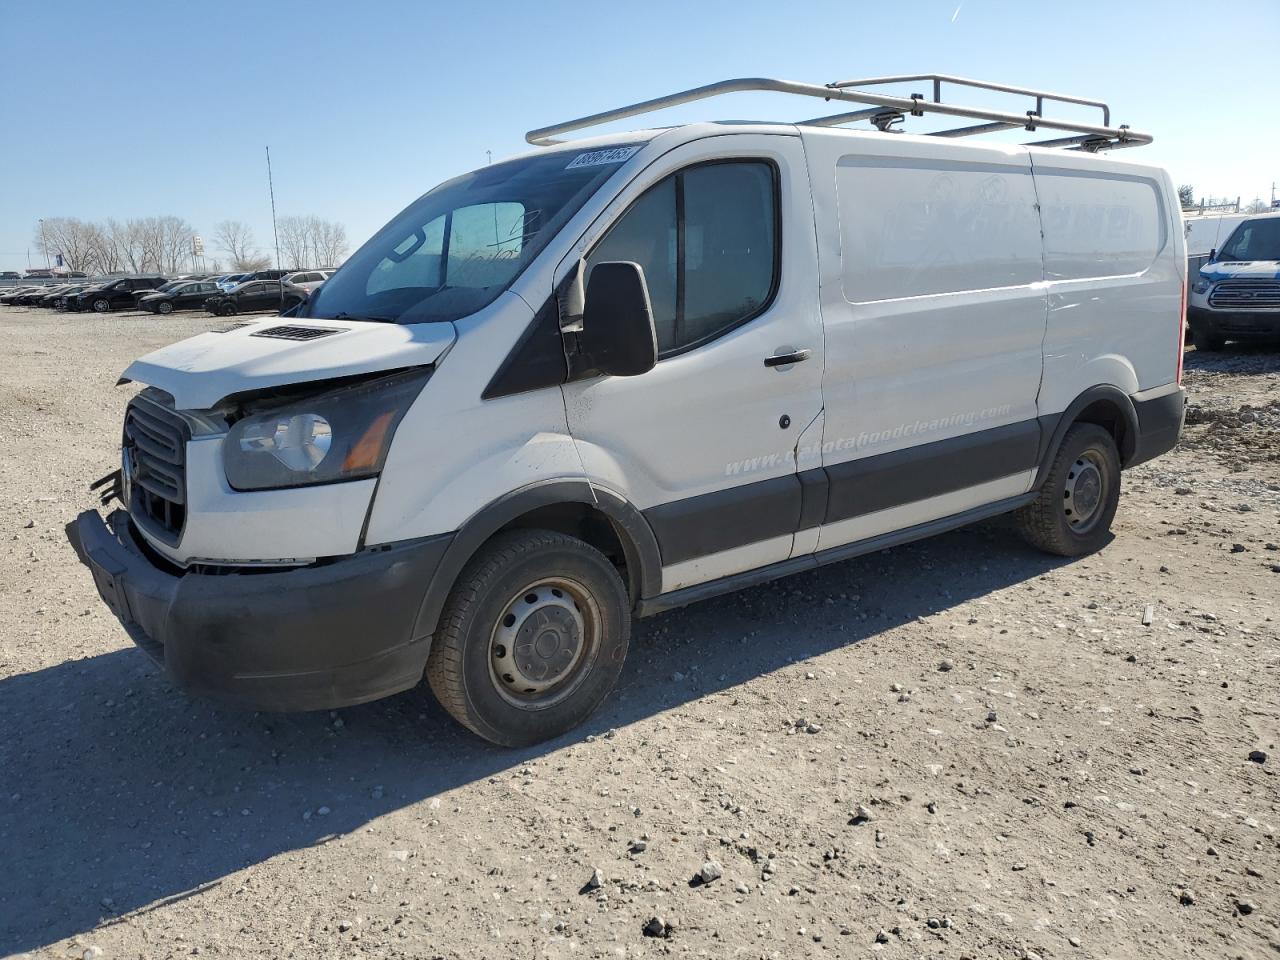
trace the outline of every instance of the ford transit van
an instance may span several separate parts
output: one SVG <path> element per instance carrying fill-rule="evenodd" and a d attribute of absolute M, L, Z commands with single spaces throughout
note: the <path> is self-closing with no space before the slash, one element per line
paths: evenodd
<path fill-rule="evenodd" d="M 1219 249 L 1213 250 L 1195 277 L 1190 293 L 1187 319 L 1192 339 L 1198 350 L 1220 350 L 1228 340 L 1251 341 L 1280 341 L 1280 213 L 1245 217 L 1230 233 Z"/>
<path fill-rule="evenodd" d="M 99 482 L 113 513 L 85 512 L 68 530 L 102 597 L 134 640 L 183 688 L 265 709 L 308 710 L 362 703 L 428 683 L 448 712 L 479 735 L 502 745 L 530 744 L 570 730 L 600 705 L 622 670 L 633 619 L 1008 512 L 1033 545 L 1070 558 L 1105 546 L 1126 470 L 1172 448 L 1182 428 L 1181 360 L 1186 258 L 1176 193 L 1165 171 L 1102 155 L 1151 138 L 1128 129 L 958 107 L 942 99 L 935 98 L 887 96 L 871 80 L 830 86 L 735 80 L 531 133 L 533 152 L 456 177 L 414 200 L 290 315 L 235 323 L 147 354 L 123 373 L 141 388 L 123 411 L 122 468 Z M 863 109 L 800 123 L 702 123 L 556 142 L 562 131 L 741 88 L 856 103 Z M 1048 145 L 973 141 L 954 129 L 916 135 L 894 132 L 905 116 L 971 116 L 984 128 L 1050 130 Z M 843 129 L 861 117 L 875 129 Z"/>

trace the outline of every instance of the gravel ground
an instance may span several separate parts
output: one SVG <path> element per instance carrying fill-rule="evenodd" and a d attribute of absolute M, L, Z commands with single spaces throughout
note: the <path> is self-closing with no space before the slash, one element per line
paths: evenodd
<path fill-rule="evenodd" d="M 0 952 L 55 957 L 642 957 L 1255 958 L 1280 956 L 1280 639 L 1280 355 L 1255 350 L 1187 360 L 1192 422 L 1176 452 L 1127 474 L 1113 542 L 1098 555 L 1069 563 L 1033 552 L 996 521 L 641 621 L 619 690 L 583 730 L 540 749 L 496 750 L 456 727 L 422 689 L 358 709 L 286 716 L 242 712 L 187 698 L 169 687 L 108 614 L 63 538 L 63 525 L 92 502 L 85 484 L 113 468 L 127 389 L 112 384 L 138 353 L 221 323 L 204 316 L 69 316 L 0 307 L 7 371 L 0 384 L 0 732 Z"/>

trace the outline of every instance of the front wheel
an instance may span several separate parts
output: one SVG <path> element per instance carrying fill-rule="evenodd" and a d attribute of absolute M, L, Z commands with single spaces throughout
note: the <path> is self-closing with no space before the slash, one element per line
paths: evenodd
<path fill-rule="evenodd" d="M 427 680 L 440 703 L 454 718 L 481 737 L 505 747 L 529 746 L 563 734 L 585 720 L 601 703 L 617 681 L 626 655 L 630 631 L 629 597 L 620 575 L 608 558 L 581 540 L 549 530 L 518 530 L 499 535 L 485 545 L 467 565 L 446 602 L 426 666 Z"/>
<path fill-rule="evenodd" d="M 1119 500 L 1121 471 L 1119 456 L 1112 435 L 1101 426 L 1078 422 L 1067 431 L 1036 499 L 1015 513 L 1015 523 L 1025 540 L 1044 551 L 1066 557 L 1075 557 L 1096 551 L 1106 543 Z"/>
<path fill-rule="evenodd" d="M 1191 330 L 1191 341 L 1197 351 L 1206 352 L 1214 352 L 1221 351 L 1225 346 L 1227 340 L 1219 334 L 1201 329 L 1193 326 Z"/>
<path fill-rule="evenodd" d="M 219 307 L 217 312 L 219 316 L 228 317 L 235 315 L 237 311 L 234 305 L 230 303 L 224 303 Z"/>
<path fill-rule="evenodd" d="M 103 298 L 94 299 L 92 306 L 95 311 L 101 313 L 109 312 L 111 308 L 111 305 L 109 301 Z"/>
<path fill-rule="evenodd" d="M 163 301 L 157 305 L 157 311 L 162 314 L 169 314 L 173 312 L 174 308 L 171 302 Z"/>

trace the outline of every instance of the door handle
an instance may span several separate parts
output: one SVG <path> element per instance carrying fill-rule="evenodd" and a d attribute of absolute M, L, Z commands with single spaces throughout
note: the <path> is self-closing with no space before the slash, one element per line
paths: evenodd
<path fill-rule="evenodd" d="M 775 367 L 800 362 L 809 358 L 811 354 L 810 349 L 800 349 L 787 353 L 779 354 L 765 358 L 763 362 L 766 367 Z"/>

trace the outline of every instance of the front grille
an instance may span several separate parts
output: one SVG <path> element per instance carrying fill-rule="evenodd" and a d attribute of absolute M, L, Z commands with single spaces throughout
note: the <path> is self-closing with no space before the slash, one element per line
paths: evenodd
<path fill-rule="evenodd" d="M 131 513 L 150 521 L 148 528 L 176 544 L 184 528 L 186 513 L 185 455 L 189 431 L 183 420 L 165 408 L 141 398 L 136 398 L 127 409 L 124 430 L 124 456 L 128 469 L 131 492 Z"/>
<path fill-rule="evenodd" d="M 1209 298 L 1209 306 L 1221 309 L 1280 308 L 1280 280 L 1241 279 L 1222 281 L 1215 286 Z"/>
<path fill-rule="evenodd" d="M 290 325 L 272 327 L 249 334 L 253 337 L 273 338 L 298 341 L 307 341 L 343 332 L 345 328 L 325 328 Z"/>

